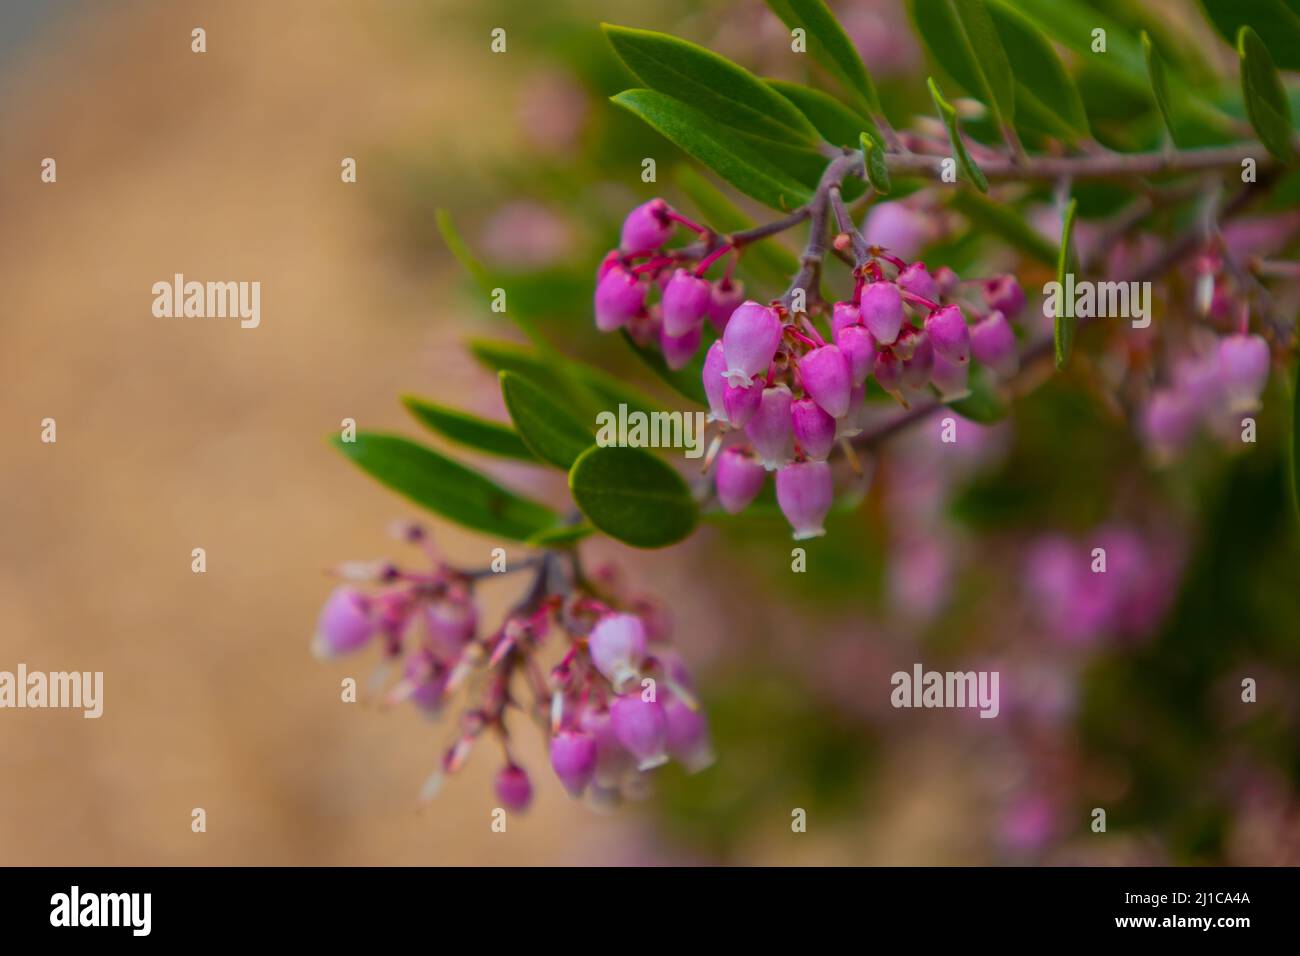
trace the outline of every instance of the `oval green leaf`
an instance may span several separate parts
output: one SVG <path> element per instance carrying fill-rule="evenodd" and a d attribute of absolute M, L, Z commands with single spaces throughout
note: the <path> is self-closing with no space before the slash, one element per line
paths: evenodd
<path fill-rule="evenodd" d="M 1248 25 L 1259 33 L 1273 60 L 1283 69 L 1300 70 L 1300 4 L 1286 0 L 1201 0 L 1201 4 L 1215 28 L 1228 43 L 1236 44 L 1241 27 Z"/>
<path fill-rule="evenodd" d="M 864 165 L 868 180 L 877 193 L 884 195 L 890 194 L 892 187 L 884 150 L 864 131 L 860 136 L 860 145 L 864 158 Z"/>
<path fill-rule="evenodd" d="M 638 448 L 593 446 L 579 456 L 570 472 L 569 485 L 575 502 L 593 526 L 611 537 L 638 548 L 659 548 L 681 541 L 694 530 L 698 519 L 697 507 L 684 480 L 673 468 L 649 452 Z"/>
<path fill-rule="evenodd" d="M 1257 33 L 1248 26 L 1243 26 L 1239 33 L 1237 43 L 1241 64 L 1242 89 L 1248 118 L 1265 147 L 1282 162 L 1290 162 L 1294 157 L 1292 117 L 1286 93 L 1269 52 Z"/>
<path fill-rule="evenodd" d="M 1009 61 L 1015 83 L 1016 116 L 1018 120 L 1068 141 L 1089 135 L 1089 125 L 1079 92 L 1049 40 L 1026 17 L 999 0 L 989 0 L 987 8 Z"/>
<path fill-rule="evenodd" d="M 790 29 L 803 28 L 809 49 L 815 59 L 839 80 L 870 116 L 876 117 L 882 114 L 879 97 L 865 65 L 851 40 L 822 0 L 767 0 L 769 6 Z"/>
<path fill-rule="evenodd" d="M 836 99 L 821 91 L 799 84 L 777 79 L 766 79 L 765 83 L 795 106 L 815 127 L 825 141 L 835 146 L 850 147 L 857 143 L 860 132 L 867 131 L 876 143 L 883 144 L 883 139 L 874 122 L 863 114 L 846 106 Z"/>
<path fill-rule="evenodd" d="M 364 471 L 388 487 L 420 506 L 472 530 L 499 537 L 521 541 L 557 524 L 557 516 L 550 508 L 504 489 L 486 477 L 432 450 L 399 436 L 363 431 L 350 443 L 337 436 L 332 437 L 333 444 Z"/>
<path fill-rule="evenodd" d="M 1063 369 L 1072 350 L 1077 320 L 1074 314 L 1073 302 L 1065 301 L 1063 297 L 1054 320 L 1054 351 L 1055 365 L 1058 370 Z M 1066 286 L 1066 274 L 1074 270 L 1076 266 L 1072 234 L 1078 199 L 1071 198 L 1063 219 L 1062 235 L 1058 254 L 1056 282 L 1063 291 Z"/>
<path fill-rule="evenodd" d="M 764 139 L 787 142 L 795 138 L 811 145 L 817 141 L 817 131 L 800 110 L 744 68 L 709 50 L 685 40 L 662 33 L 603 24 L 602 28 L 615 51 L 632 72 L 648 87 L 691 105 L 715 121 Z"/>
<path fill-rule="evenodd" d="M 514 372 L 504 371 L 499 374 L 504 402 L 522 440 L 538 459 L 567 470 L 581 453 L 594 442 L 594 434 L 568 408 L 552 399 L 548 393 L 531 380 Z"/>
<path fill-rule="evenodd" d="M 909 0 L 912 16 L 918 32 L 934 58 L 966 91 L 989 107 L 996 127 L 1005 129 L 1015 120 L 1015 82 L 1008 56 L 992 19 L 982 0 Z"/>
<path fill-rule="evenodd" d="M 457 443 L 476 450 L 499 456 L 532 462 L 537 460 L 514 430 L 506 425 L 406 394 L 400 400 L 414 417 L 429 429 Z"/>
<path fill-rule="evenodd" d="M 962 139 L 955 109 L 944 98 L 932 76 L 927 82 L 933 102 L 948 133 L 956 161 L 963 174 L 981 192 L 987 193 L 988 189 L 987 179 L 968 153 Z"/>
<path fill-rule="evenodd" d="M 1145 31 L 1141 31 L 1140 38 L 1146 61 L 1150 86 L 1154 100 L 1172 141 L 1178 145 L 1170 102 L 1170 93 L 1163 62 L 1150 37 Z"/>

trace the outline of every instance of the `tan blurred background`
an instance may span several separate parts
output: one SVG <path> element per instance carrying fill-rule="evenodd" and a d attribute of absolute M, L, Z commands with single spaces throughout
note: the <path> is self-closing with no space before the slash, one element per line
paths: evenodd
<path fill-rule="evenodd" d="M 0 338 L 0 669 L 104 671 L 104 717 L 54 710 L 0 711 L 0 864 L 480 864 L 690 859 L 656 842 L 640 807 L 605 818 L 565 799 L 547 772 L 539 738 L 519 734 L 539 792 L 533 811 L 496 835 L 489 828 L 496 754 L 482 754 L 421 814 L 415 797 L 447 738 L 407 709 L 386 713 L 339 701 L 342 677 L 367 678 L 373 660 L 323 665 L 309 657 L 307 641 L 334 562 L 396 553 L 384 526 L 410 511 L 340 460 L 323 439 L 342 419 L 414 433 L 395 398 L 406 390 L 491 410 L 495 383 L 460 356 L 457 339 L 484 314 L 458 306 L 447 256 L 414 262 L 395 252 L 373 196 L 385 155 L 420 148 L 465 165 L 511 143 L 515 93 L 486 66 L 487 47 L 435 29 L 440 4 L 243 0 L 227 3 L 70 3 L 53 11 L 0 61 L 0 287 L 5 305 Z M 740 855 L 743 861 L 916 862 L 970 859 L 952 776 L 962 759 L 931 738 L 925 747 L 902 747 L 896 792 L 876 793 L 881 811 L 857 828 L 790 839 L 786 816 Z M 191 279 L 262 282 L 262 327 L 244 330 L 233 320 L 153 318 L 151 285 L 179 271 Z M 660 594 L 682 595 L 700 560 L 683 551 L 637 558 Z M 492 542 L 440 527 L 439 544 L 463 564 L 484 565 Z M 684 609 L 701 635 L 728 626 L 708 607 Z M 510 582 L 487 591 L 488 619 L 512 598 Z M 358 159 L 358 183 L 340 182 L 342 157 Z M 190 30 L 206 28 L 208 53 L 191 53 Z M 44 157 L 57 159 L 58 184 L 39 181 Z M 43 418 L 57 419 L 57 445 L 39 441 Z M 192 548 L 206 548 L 208 572 L 191 573 Z M 207 833 L 190 832 L 194 807 L 207 811 Z M 708 656 L 703 638 L 686 656 Z"/>

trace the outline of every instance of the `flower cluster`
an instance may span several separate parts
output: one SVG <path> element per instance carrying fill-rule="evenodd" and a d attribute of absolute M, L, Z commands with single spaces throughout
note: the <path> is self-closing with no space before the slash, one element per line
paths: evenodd
<path fill-rule="evenodd" d="M 465 699 L 457 720 L 455 735 L 424 792 L 432 797 L 443 776 L 463 768 L 478 740 L 485 735 L 498 739 L 504 761 L 495 778 L 496 797 L 504 808 L 522 811 L 532 802 L 533 782 L 512 753 L 505 712 L 519 709 L 548 734 L 552 769 L 568 793 L 603 806 L 646 792 L 646 772 L 675 758 L 693 773 L 712 761 L 707 721 L 699 711 L 685 664 L 667 647 L 668 625 L 664 615 L 646 599 L 621 599 L 608 575 L 597 576 L 602 585 L 590 583 L 575 566 L 567 575 L 554 554 L 546 554 L 521 566 L 535 572 L 532 588 L 496 629 L 483 634 L 474 595 L 475 583 L 495 572 L 458 570 L 436 556 L 422 528 L 402 527 L 403 538 L 424 548 L 433 566 L 429 571 L 409 571 L 388 562 L 344 565 L 338 573 L 350 582 L 335 589 L 321 610 L 313 648 L 318 657 L 333 659 L 379 643 L 383 660 L 374 682 L 389 705 L 408 701 L 426 715 L 437 718 L 461 691 Z M 542 661 L 546 655 L 560 658 L 548 671 Z"/>
<path fill-rule="evenodd" d="M 822 535 L 835 490 L 829 459 L 836 446 L 864 432 L 869 379 L 907 408 L 918 397 L 952 401 L 968 396 L 971 357 L 1005 379 L 1019 368 L 1018 342 L 1011 321 L 1024 309 L 1025 295 L 1012 275 L 965 283 L 947 266 L 931 273 L 923 261 L 908 262 L 876 245 L 864 249 L 855 268 L 853 297 L 826 308 L 819 302 L 804 307 L 809 290 L 766 303 L 744 299 L 741 284 L 727 276 L 712 284 L 703 276 L 711 264 L 736 248 L 735 239 L 724 241 L 679 215 L 661 198 L 636 207 L 624 221 L 620 248 L 609 253 L 600 267 L 595 297 L 596 326 L 605 332 L 624 327 L 640 341 L 658 340 L 670 368 L 685 366 L 703 344 L 705 319 L 721 334 L 706 350 L 702 373 L 712 421 L 744 438 L 728 444 L 716 461 L 715 488 L 719 505 L 730 514 L 744 510 L 762 490 L 767 472 L 775 472 L 776 497 L 798 540 Z M 705 236 L 698 246 L 665 250 L 679 223 Z M 812 318 L 829 311 L 829 328 L 819 328 Z M 656 285 L 662 289 L 659 302 L 650 305 L 649 292 Z M 680 264 L 694 254 L 700 261 L 691 271 Z M 836 246 L 841 252 L 853 240 L 841 233 Z"/>

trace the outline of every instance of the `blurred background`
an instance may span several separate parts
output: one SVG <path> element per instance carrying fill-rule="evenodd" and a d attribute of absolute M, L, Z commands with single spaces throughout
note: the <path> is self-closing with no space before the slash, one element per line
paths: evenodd
<path fill-rule="evenodd" d="M 865 503 L 809 547 L 809 573 L 791 575 L 788 528 L 765 518 L 708 528 L 668 553 L 640 553 L 605 541 L 583 546 L 591 563 L 612 562 L 632 589 L 665 599 L 712 722 L 718 763 L 694 777 L 666 767 L 649 800 L 602 815 L 566 798 L 545 767 L 544 741 L 520 732 L 519 755 L 539 787 L 533 809 L 492 833 L 494 755 L 482 752 L 423 809 L 416 798 L 449 733 L 411 711 L 340 702 L 341 679 L 367 680 L 373 660 L 317 663 L 307 650 L 316 615 L 341 560 L 406 556 L 385 529 L 411 509 L 340 459 L 324 440 L 341 422 L 420 435 L 396 398 L 409 392 L 503 418 L 496 378 L 462 348 L 466 337 L 521 338 L 465 279 L 438 236 L 433 210 L 448 207 L 475 253 L 509 285 L 511 306 L 569 349 L 662 395 L 617 342 L 593 334 L 589 314 L 593 271 L 627 208 L 657 193 L 680 200 L 680 154 L 605 99 L 630 84 L 599 33 L 600 20 L 671 31 L 718 50 L 762 74 L 805 80 L 782 25 L 756 0 L 708 3 L 241 0 L 221 3 L 14 1 L 0 5 L 0 324 L 0 669 L 104 671 L 104 717 L 85 721 L 77 711 L 4 710 L 0 723 L 0 864 L 651 864 L 1300 863 L 1300 600 L 1297 534 L 1282 493 L 1285 391 L 1275 375 L 1255 445 L 1233 451 L 1211 435 L 1175 470 L 1152 469 L 1105 387 L 1105 367 L 1050 383 L 994 427 L 968 424 L 957 454 L 939 454 L 937 423 L 888 445 Z M 927 109 L 924 59 L 897 0 L 832 3 L 872 69 L 896 125 Z M 928 669 L 999 669 L 1002 716 L 891 709 L 889 675 L 920 660 Z M 262 282 L 262 324 L 153 318 L 151 284 L 174 275 Z M 1017 260 L 918 204 L 927 258 L 978 276 Z M 496 542 L 433 522 L 437 544 L 456 564 L 483 566 Z M 564 479 L 478 460 L 502 480 L 562 503 Z M 1103 585 L 1068 580 L 1074 558 L 1102 545 L 1119 565 Z M 523 581 L 485 584 L 481 617 L 496 621 Z M 1148 10 L 1196 35 L 1194 4 Z M 507 54 L 489 52 L 491 28 L 507 29 Z M 644 156 L 657 158 L 659 183 L 640 182 Z M 1107 809 L 1107 834 L 1090 832 L 1092 807 Z M 57 185 L 39 181 L 45 156 L 58 160 Z M 340 182 L 341 158 L 357 159 L 357 183 Z M 57 419 L 57 444 L 39 442 L 43 418 Z M 808 833 L 791 833 L 791 809 L 807 810 Z M 190 30 L 206 29 L 207 53 L 190 52 Z M 1244 677 L 1258 682 L 1258 703 L 1240 702 Z M 194 547 L 207 549 L 207 573 L 190 572 Z M 206 810 L 207 832 L 191 833 L 191 810 Z"/>

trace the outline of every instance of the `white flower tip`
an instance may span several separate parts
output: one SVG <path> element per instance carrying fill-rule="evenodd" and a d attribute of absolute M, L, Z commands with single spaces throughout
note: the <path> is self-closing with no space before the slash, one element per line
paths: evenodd
<path fill-rule="evenodd" d="M 656 768 L 669 762 L 669 757 L 666 753 L 655 756 L 646 758 L 638 762 L 637 767 L 638 771 L 644 771 Z"/>
<path fill-rule="evenodd" d="M 748 388 L 753 384 L 753 379 L 745 370 L 728 368 L 723 374 L 728 384 L 733 387 Z"/>
<path fill-rule="evenodd" d="M 819 527 L 814 529 L 805 529 L 797 530 L 793 535 L 793 540 L 800 541 L 824 536 L 826 532 L 824 527 Z"/>

